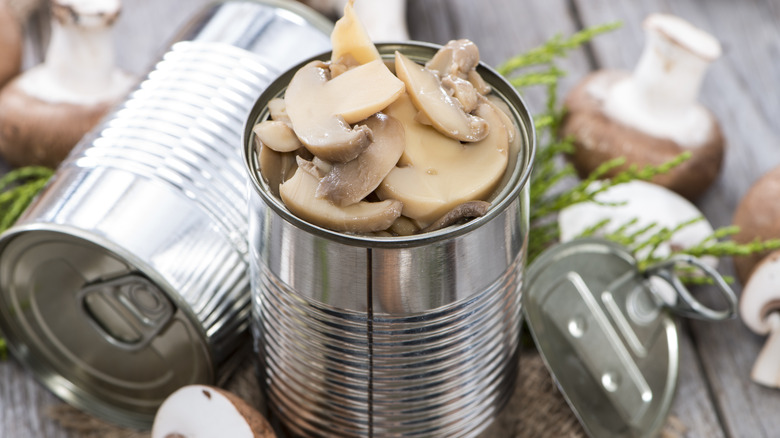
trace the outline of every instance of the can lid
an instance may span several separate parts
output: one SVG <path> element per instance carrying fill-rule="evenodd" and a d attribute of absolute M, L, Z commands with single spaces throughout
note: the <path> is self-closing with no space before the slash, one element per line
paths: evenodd
<path fill-rule="evenodd" d="M 33 370 L 43 383 L 63 399 L 113 421 L 137 427 L 148 427 L 161 401 L 177 388 L 189 383 L 213 381 L 214 366 L 203 330 L 185 308 L 171 298 L 170 287 L 152 279 L 125 258 L 97 244 L 73 235 L 51 231 L 36 230 L 32 232 L 22 231 L 7 235 L 0 243 L 4 262 L 0 268 L 0 326 L 17 358 Z"/>
<path fill-rule="evenodd" d="M 526 274 L 523 307 L 527 323 L 541 356 L 570 406 L 590 436 L 639 437 L 655 436 L 665 422 L 675 392 L 679 360 L 677 330 L 670 313 L 703 319 L 718 320 L 733 317 L 736 307 L 736 296 L 715 270 L 692 257 L 680 256 L 641 272 L 636 260 L 627 248 L 606 240 L 587 238 L 556 245 L 543 253 L 529 267 Z M 697 268 L 713 279 L 726 300 L 726 310 L 713 310 L 697 301 L 674 274 L 674 268 L 682 263 Z"/>

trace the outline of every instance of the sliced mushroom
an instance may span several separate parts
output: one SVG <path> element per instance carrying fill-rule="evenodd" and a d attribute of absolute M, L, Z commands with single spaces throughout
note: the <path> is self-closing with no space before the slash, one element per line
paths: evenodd
<path fill-rule="evenodd" d="M 394 76 L 381 61 L 373 61 L 350 70 L 331 80 L 325 63 L 313 61 L 296 72 L 287 89 L 285 96 L 287 112 L 296 135 L 313 154 L 325 160 L 335 162 L 346 162 L 355 158 L 370 143 L 371 137 L 370 129 L 362 124 L 353 128 L 349 124 L 360 121 L 381 110 L 397 99 L 404 92 L 404 84 Z M 360 93 L 353 92 L 361 89 Z"/>
<path fill-rule="evenodd" d="M 255 136 L 255 148 L 258 159 L 261 175 L 267 183 L 271 191 L 275 195 L 279 196 L 279 186 L 293 175 L 297 167 L 296 162 L 296 154 L 291 152 L 284 153 L 275 151 L 266 146 Z"/>
<path fill-rule="evenodd" d="M 327 199 L 339 206 L 346 206 L 359 202 L 376 189 L 384 178 L 395 166 L 403 152 L 405 146 L 404 129 L 400 122 L 395 118 L 379 113 L 366 120 L 365 124 L 373 131 L 373 142 L 355 159 L 349 162 L 335 164 L 327 175 L 320 180 L 317 190 L 317 196 Z"/>
<path fill-rule="evenodd" d="M 489 209 L 491 203 L 484 201 L 471 201 L 458 205 L 426 228 L 421 231 L 424 232 L 429 232 L 436 231 L 455 224 L 462 220 L 480 217 L 485 215 Z"/>
<path fill-rule="evenodd" d="M 313 161 L 307 160 L 299 156 L 296 156 L 296 161 L 298 168 L 299 168 L 313 176 L 318 179 L 322 178 L 327 175 L 327 171 L 325 171 Z"/>
<path fill-rule="evenodd" d="M 271 438 L 276 436 L 267 420 L 254 408 L 241 398 L 225 390 L 205 385 L 194 384 L 182 387 L 168 396 L 157 411 L 152 428 L 151 438 L 208 438 L 213 437 L 250 438 Z"/>
<path fill-rule="evenodd" d="M 389 228 L 400 215 L 403 204 L 396 200 L 386 200 L 379 202 L 367 202 L 363 201 L 346 207 L 339 207 L 324 199 L 320 199 L 315 196 L 319 180 L 305 171 L 298 169 L 292 178 L 281 185 L 280 190 L 280 196 L 289 210 L 297 216 L 316 225 L 340 232 L 365 233 L 380 231 Z"/>
<path fill-rule="evenodd" d="M 476 107 L 479 102 L 479 97 L 481 96 L 472 83 L 465 79 L 455 76 L 445 76 L 441 81 L 443 87 L 452 94 L 451 95 L 459 101 L 464 111 L 468 113 L 472 112 Z"/>
<path fill-rule="evenodd" d="M 464 79 L 468 79 L 470 72 L 474 70 L 478 64 L 480 59 L 479 51 L 477 45 L 468 39 L 451 40 L 444 46 L 426 63 L 425 67 L 430 70 L 434 71 L 441 77 L 449 75 L 455 76 Z"/>
<path fill-rule="evenodd" d="M 495 107 L 484 102 L 477 107 L 476 114 L 490 124 L 490 134 L 481 141 L 465 145 L 440 133 L 431 127 L 419 123 L 414 120 L 416 110 L 409 97 L 405 96 L 386 109 L 387 113 L 400 121 L 405 127 L 406 147 L 397 167 L 393 168 L 376 191 L 381 199 L 398 199 L 404 203 L 404 215 L 418 222 L 421 227 L 427 226 L 460 204 L 474 200 L 487 200 L 503 176 L 508 162 L 509 134 L 503 125 L 502 118 Z"/>
<path fill-rule="evenodd" d="M 343 16 L 337 21 L 331 34 L 331 42 L 333 47 L 331 60 L 333 64 L 338 64 L 346 62 L 351 63 L 364 64 L 374 61 L 381 61 L 381 56 L 369 37 L 367 32 L 354 10 L 354 0 L 349 0 L 345 6 Z"/>
<path fill-rule="evenodd" d="M 254 126 L 253 131 L 255 135 L 261 142 L 270 148 L 278 152 L 293 152 L 302 147 L 302 144 L 295 134 L 289 124 L 281 121 L 273 120 L 266 120 Z"/>
<path fill-rule="evenodd" d="M 290 123 L 289 117 L 287 113 L 286 106 L 285 102 L 283 98 L 273 98 L 268 102 L 268 106 L 270 117 L 272 120 Z"/>
<path fill-rule="evenodd" d="M 395 66 L 397 75 L 406 85 L 407 91 L 417 109 L 424 113 L 438 131 L 452 138 L 462 141 L 473 142 L 483 140 L 488 134 L 488 125 L 484 119 L 466 112 L 458 100 L 447 93 L 436 74 L 411 60 L 400 52 L 396 52 L 395 59 Z"/>
<path fill-rule="evenodd" d="M 420 228 L 416 225 L 414 221 L 403 215 L 396 219 L 393 223 L 389 229 L 394 235 L 399 236 L 406 236 L 413 235 L 419 232 Z"/>

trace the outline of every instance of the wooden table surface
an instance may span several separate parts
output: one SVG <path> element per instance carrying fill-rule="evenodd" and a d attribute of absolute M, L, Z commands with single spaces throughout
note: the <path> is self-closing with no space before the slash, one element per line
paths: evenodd
<path fill-rule="evenodd" d="M 723 170 L 715 185 L 696 202 L 715 227 L 729 224 L 737 204 L 753 182 L 780 162 L 780 102 L 780 0 L 525 0 L 411 0 L 407 11 L 412 39 L 442 43 L 455 38 L 469 38 L 478 44 L 484 61 L 493 65 L 537 45 L 558 33 L 568 35 L 586 26 L 621 20 L 623 28 L 601 37 L 582 50 L 575 51 L 560 65 L 569 73 L 562 83 L 561 96 L 588 72 L 601 68 L 632 69 L 645 42 L 640 23 L 652 11 L 677 14 L 719 38 L 725 53 L 711 67 L 704 80 L 701 99 L 721 121 L 728 145 Z M 766 438 L 780 436 L 780 390 L 767 389 L 749 381 L 749 370 L 765 339 L 750 332 L 739 319 L 718 323 L 680 320 L 681 373 L 672 414 L 684 424 L 687 437 L 727 437 Z M 140 77 L 165 50 L 174 32 L 210 0 L 124 0 L 123 14 L 116 26 L 118 64 Z M 0 364 L 0 437 L 67 437 L 75 435 L 62 429 L 44 413 L 59 402 L 12 359 Z M 27 66 L 36 63 L 47 31 L 33 21 L 28 29 Z M 542 93 L 529 92 L 526 99 L 536 114 L 543 109 Z M 721 272 L 733 275 L 731 260 L 721 261 Z M 0 174 L 8 169 L 0 164 Z"/>

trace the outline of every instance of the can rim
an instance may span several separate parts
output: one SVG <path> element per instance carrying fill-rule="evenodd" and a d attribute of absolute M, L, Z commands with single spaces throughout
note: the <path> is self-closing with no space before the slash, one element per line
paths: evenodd
<path fill-rule="evenodd" d="M 257 99 L 250 112 L 245 124 L 242 136 L 242 145 L 245 170 L 248 176 L 248 181 L 254 191 L 260 196 L 264 203 L 291 224 L 307 232 L 348 245 L 363 247 L 396 248 L 419 246 L 442 240 L 453 238 L 466 234 L 492 220 L 506 209 L 529 183 L 537 147 L 533 118 L 524 99 L 514 87 L 501 75 L 491 67 L 480 60 L 477 70 L 503 99 L 509 102 L 515 120 L 519 123 L 518 130 L 523 139 L 514 168 L 510 176 L 496 196 L 497 201 L 484 216 L 473 219 L 464 224 L 435 231 L 408 236 L 376 237 L 340 232 L 321 227 L 304 220 L 291 213 L 278 198 L 270 193 L 265 182 L 259 175 L 259 164 L 254 150 L 252 129 L 256 123 L 267 115 L 266 103 L 272 98 L 281 95 L 294 73 L 306 64 L 314 60 L 330 60 L 331 50 L 304 60 L 281 75 L 270 84 Z M 392 54 L 396 51 L 415 51 L 409 56 L 429 59 L 442 45 L 417 41 L 377 43 L 376 47 L 382 55 Z"/>
<path fill-rule="evenodd" d="M 214 353 L 207 334 L 190 307 L 178 294 L 174 293 L 175 288 L 140 258 L 110 241 L 80 228 L 59 224 L 34 222 L 14 227 L 0 234 L 0 257 L 4 254 L 10 244 L 17 239 L 32 232 L 47 232 L 92 244 L 102 249 L 107 253 L 132 266 L 140 273 L 158 286 L 168 299 L 175 303 L 177 310 L 183 312 L 190 324 L 191 328 L 195 329 L 201 340 L 200 346 L 206 350 L 205 359 L 210 381 L 216 381 L 218 371 L 213 359 Z M 15 358 L 32 371 L 38 381 L 59 397 L 80 408 L 120 424 L 138 427 L 149 427 L 154 414 L 142 413 L 102 403 L 100 399 L 80 386 L 62 383 L 67 377 L 61 375 L 47 362 L 32 360 L 28 342 L 22 338 L 23 343 L 9 339 L 8 346 Z M 5 332 L 4 336 L 12 336 Z"/>

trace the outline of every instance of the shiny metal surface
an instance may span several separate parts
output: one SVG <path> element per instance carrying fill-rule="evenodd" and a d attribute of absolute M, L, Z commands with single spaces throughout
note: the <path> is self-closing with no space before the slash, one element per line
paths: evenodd
<path fill-rule="evenodd" d="M 250 284 L 248 274 L 246 179 L 241 158 L 241 132 L 248 113 L 260 92 L 283 70 L 303 58 L 330 47 L 328 22 L 291 1 L 232 1 L 213 5 L 194 22 L 132 93 L 73 150 L 44 191 L 15 226 L 0 237 L 0 325 L 12 351 L 51 390 L 73 405 L 112 421 L 132 427 L 148 427 L 159 404 L 170 392 L 187 383 L 216 383 L 228 374 L 239 350 L 249 347 Z"/>
<path fill-rule="evenodd" d="M 308 436 L 474 436 L 489 424 L 513 388 L 520 323 L 520 291 L 528 228 L 528 179 L 534 148 L 533 124 L 523 102 L 510 85 L 483 65 L 480 72 L 509 107 L 520 132 L 504 182 L 493 196 L 491 212 L 464 225 L 417 236 L 390 238 L 375 238 L 332 232 L 305 222 L 291 215 L 258 175 L 250 126 L 266 117 L 265 102 L 282 93 L 293 72 L 288 72 L 267 88 L 252 111 L 244 133 L 244 152 L 252 183 L 250 190 L 250 242 L 255 333 L 264 367 L 264 390 L 273 411 L 293 433 Z M 378 46 L 385 57 L 399 50 L 421 63 L 430 58 L 437 48 L 425 44 L 389 45 Z"/>

